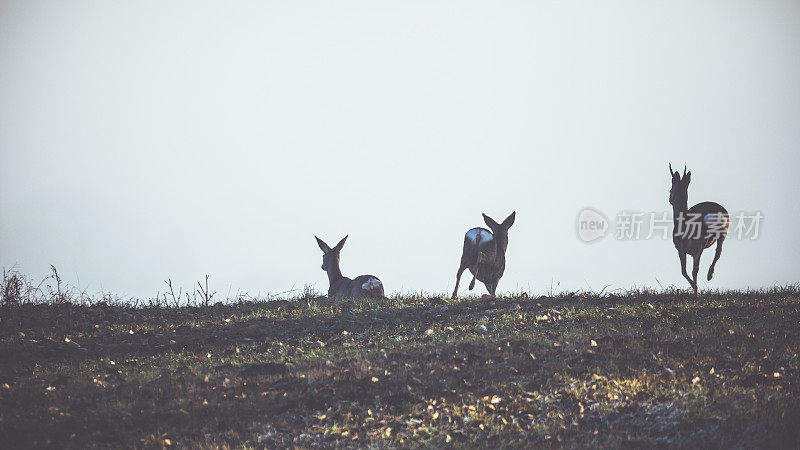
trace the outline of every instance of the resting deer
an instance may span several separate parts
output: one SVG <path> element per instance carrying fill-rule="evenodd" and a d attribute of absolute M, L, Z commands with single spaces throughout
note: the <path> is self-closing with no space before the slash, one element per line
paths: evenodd
<path fill-rule="evenodd" d="M 384 298 L 384 289 L 382 283 L 377 277 L 370 275 L 362 275 L 352 279 L 343 276 L 341 272 L 339 264 L 340 260 L 340 252 L 348 236 L 345 236 L 335 247 L 331 248 L 323 241 L 315 236 L 318 244 L 324 253 L 323 258 L 322 270 L 327 272 L 330 285 L 328 292 L 328 298 Z"/>
<path fill-rule="evenodd" d="M 688 280 L 694 291 L 698 296 L 697 277 L 701 255 L 705 249 L 717 243 L 715 255 L 707 274 L 707 280 L 711 280 L 714 273 L 715 265 L 720 257 L 723 243 L 726 237 L 729 224 L 729 218 L 727 210 L 719 204 L 712 202 L 705 202 L 699 203 L 688 209 L 688 189 L 691 179 L 691 170 L 687 174 L 686 167 L 682 178 L 678 171 L 673 172 L 670 163 L 669 168 L 672 179 L 672 187 L 670 191 L 669 201 L 673 208 L 673 242 L 678 252 L 681 265 L 682 275 Z M 693 261 L 693 269 L 691 278 L 687 275 L 686 266 L 686 254 L 692 255 Z"/>
<path fill-rule="evenodd" d="M 505 266 L 505 255 L 508 243 L 508 230 L 513 225 L 515 218 L 515 211 L 500 224 L 483 213 L 483 218 L 491 231 L 478 227 L 469 230 L 465 236 L 460 266 L 458 270 L 455 287 L 452 298 L 456 300 L 460 279 L 463 271 L 468 268 L 473 275 L 469 290 L 473 290 L 476 279 L 484 283 L 491 296 L 495 296 L 497 285 L 504 272 Z"/>

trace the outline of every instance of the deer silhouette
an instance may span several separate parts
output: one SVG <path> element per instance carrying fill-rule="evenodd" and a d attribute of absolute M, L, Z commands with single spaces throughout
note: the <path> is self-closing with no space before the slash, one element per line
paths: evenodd
<path fill-rule="evenodd" d="M 468 268 L 473 275 L 469 290 L 473 290 L 476 279 L 484 283 L 491 296 L 495 296 L 497 285 L 504 272 L 506 260 L 505 255 L 508 243 L 508 230 L 513 225 L 515 218 L 515 211 L 499 224 L 487 215 L 483 214 L 484 221 L 491 230 L 479 227 L 469 230 L 465 235 L 460 266 L 457 272 L 456 283 L 452 298 L 457 299 L 459 282 L 463 271 Z"/>
<path fill-rule="evenodd" d="M 317 242 L 323 253 L 323 259 L 322 270 L 327 273 L 329 280 L 328 298 L 384 298 L 384 288 L 382 282 L 376 277 L 372 275 L 362 275 L 352 279 L 343 276 L 340 269 L 340 252 L 348 236 L 345 236 L 336 246 L 332 248 L 319 238 L 315 236 Z"/>
<path fill-rule="evenodd" d="M 669 169 L 672 180 L 669 201 L 673 208 L 673 243 L 678 252 L 681 265 L 682 275 L 688 280 L 696 295 L 698 296 L 697 277 L 701 255 L 705 249 L 717 243 L 715 255 L 707 274 L 707 280 L 712 280 L 716 264 L 721 255 L 723 243 L 726 237 L 729 224 L 729 215 L 725 208 L 714 202 L 701 202 L 688 209 L 688 187 L 691 181 L 691 171 L 687 172 L 685 166 L 682 178 L 678 171 L 673 171 L 669 163 Z M 686 269 L 686 255 L 692 255 L 693 261 L 692 278 L 688 276 Z"/>

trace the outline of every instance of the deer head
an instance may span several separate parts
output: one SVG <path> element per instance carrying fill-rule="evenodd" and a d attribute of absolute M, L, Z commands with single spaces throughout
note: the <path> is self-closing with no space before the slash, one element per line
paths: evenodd
<path fill-rule="evenodd" d="M 669 164 L 669 169 L 672 180 L 672 186 L 670 190 L 669 202 L 675 207 L 684 210 L 687 208 L 688 198 L 688 188 L 691 181 L 691 171 L 687 172 L 685 165 L 683 176 L 682 178 L 678 171 L 672 171 L 671 164 Z"/>
<path fill-rule="evenodd" d="M 503 222 L 499 224 L 490 217 L 485 214 L 482 214 L 485 222 L 492 232 L 494 237 L 503 247 L 504 251 L 508 242 L 508 231 L 515 221 L 515 212 L 512 212 Z"/>
<path fill-rule="evenodd" d="M 331 269 L 338 270 L 340 258 L 340 252 L 349 235 L 344 236 L 336 246 L 332 248 L 319 238 L 315 236 L 316 239 L 319 246 L 323 252 L 323 257 L 322 270 L 327 272 Z"/>

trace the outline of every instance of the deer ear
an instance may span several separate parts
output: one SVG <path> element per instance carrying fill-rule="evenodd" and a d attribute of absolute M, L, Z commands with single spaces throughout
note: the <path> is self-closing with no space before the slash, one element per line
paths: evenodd
<path fill-rule="evenodd" d="M 336 245 L 335 249 L 338 251 L 340 251 L 345 243 L 349 235 L 347 235 Z"/>
<path fill-rule="evenodd" d="M 488 216 L 484 213 L 482 215 L 486 224 L 491 228 L 493 229 L 500 226 L 499 225 L 495 220 L 494 220 Z"/>
<path fill-rule="evenodd" d="M 679 172 L 677 171 L 673 172 L 672 173 L 672 181 L 675 182 L 679 182 L 681 178 Z"/>
<path fill-rule="evenodd" d="M 514 211 L 503 221 L 502 226 L 507 229 L 511 227 L 514 223 L 515 219 L 515 211 Z"/>
<path fill-rule="evenodd" d="M 684 184 L 688 186 L 691 180 L 691 170 L 684 175 L 683 180 Z"/>
<path fill-rule="evenodd" d="M 315 236 L 315 240 L 316 239 L 319 246 L 325 254 L 331 251 L 331 248 L 323 241 L 319 238 Z"/>

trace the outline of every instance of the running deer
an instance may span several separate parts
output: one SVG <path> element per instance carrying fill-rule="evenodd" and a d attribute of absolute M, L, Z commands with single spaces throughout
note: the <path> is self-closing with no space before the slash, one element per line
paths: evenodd
<path fill-rule="evenodd" d="M 513 225 L 515 218 L 515 211 L 499 224 L 487 215 L 483 214 L 484 221 L 492 231 L 479 227 L 469 230 L 465 235 L 460 266 L 458 270 L 455 287 L 452 298 L 457 299 L 459 281 L 463 271 L 468 268 L 473 275 L 469 290 L 474 288 L 476 279 L 484 283 L 491 296 L 495 296 L 497 285 L 504 272 L 506 260 L 505 255 L 508 243 L 508 230 Z"/>
<path fill-rule="evenodd" d="M 691 170 L 687 174 L 685 166 L 682 178 L 678 171 L 673 171 L 669 163 L 669 169 L 672 180 L 672 187 L 670 191 L 669 201 L 673 208 L 673 242 L 678 252 L 681 265 L 682 275 L 688 280 L 696 295 L 698 296 L 697 277 L 701 255 L 705 249 L 717 243 L 715 255 L 707 274 L 707 280 L 711 280 L 714 273 L 715 265 L 720 257 L 723 243 L 726 237 L 729 224 L 729 215 L 725 208 L 714 202 L 705 202 L 699 203 L 687 209 L 688 201 L 688 189 L 691 179 Z M 693 261 L 693 269 L 691 278 L 687 275 L 686 266 L 686 254 L 692 255 Z"/>
<path fill-rule="evenodd" d="M 362 275 L 352 279 L 343 276 L 340 269 L 340 252 L 348 236 L 345 236 L 336 246 L 332 248 L 319 238 L 315 236 L 318 244 L 324 253 L 323 258 L 322 270 L 327 272 L 330 285 L 328 292 L 328 298 L 384 298 L 384 289 L 382 283 L 377 277 L 370 275 Z"/>

